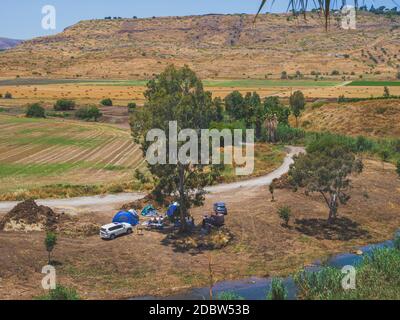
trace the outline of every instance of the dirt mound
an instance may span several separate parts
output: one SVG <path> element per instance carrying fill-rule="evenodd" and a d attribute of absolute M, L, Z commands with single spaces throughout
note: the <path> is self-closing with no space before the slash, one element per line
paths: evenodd
<path fill-rule="evenodd" d="M 59 221 L 60 216 L 54 212 L 51 208 L 44 206 L 38 206 L 34 200 L 27 200 L 20 203 L 14 207 L 11 211 L 6 214 L 0 222 L 0 230 L 11 231 L 30 231 L 55 230 Z"/>

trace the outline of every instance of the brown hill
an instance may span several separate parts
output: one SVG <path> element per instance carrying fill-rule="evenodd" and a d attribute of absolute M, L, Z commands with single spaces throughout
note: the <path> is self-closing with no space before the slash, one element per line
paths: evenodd
<path fill-rule="evenodd" d="M 400 62 L 399 48 L 400 36 L 400 17 L 388 17 L 366 13 L 359 14 L 357 22 L 357 30 L 346 31 L 339 27 L 339 18 L 333 18 L 329 33 L 324 32 L 322 20 L 317 13 L 310 13 L 306 21 L 300 18 L 296 19 L 287 14 L 272 14 L 262 15 L 254 26 L 252 15 L 213 15 L 143 19 L 93 20 L 79 22 L 56 35 L 38 38 L 28 41 L 13 49 L 0 53 L 0 78 L 26 77 L 69 78 L 75 77 L 94 78 L 147 79 L 154 73 L 159 73 L 167 64 L 174 63 L 179 65 L 188 64 L 204 78 L 266 78 L 277 78 L 283 70 L 293 74 L 298 70 L 304 74 L 319 72 L 329 76 L 334 69 L 340 72 L 339 79 L 344 74 L 355 73 L 354 77 L 364 73 L 379 74 L 383 77 L 393 77 Z"/>
<path fill-rule="evenodd" d="M 308 130 L 315 131 L 323 131 L 325 130 L 342 134 L 351 135 L 361 135 L 375 137 L 400 137 L 400 100 L 373 100 L 354 103 L 343 103 L 339 104 L 335 103 L 325 105 L 319 108 L 308 108 L 301 119 L 302 126 Z"/>

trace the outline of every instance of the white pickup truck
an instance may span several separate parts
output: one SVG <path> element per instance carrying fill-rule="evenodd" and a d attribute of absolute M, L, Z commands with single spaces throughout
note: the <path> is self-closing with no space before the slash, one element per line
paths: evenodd
<path fill-rule="evenodd" d="M 102 226 L 100 230 L 100 237 L 103 239 L 110 239 L 112 240 L 121 235 L 126 234 L 131 234 L 132 232 L 132 227 L 130 224 L 126 223 L 113 223 Z"/>

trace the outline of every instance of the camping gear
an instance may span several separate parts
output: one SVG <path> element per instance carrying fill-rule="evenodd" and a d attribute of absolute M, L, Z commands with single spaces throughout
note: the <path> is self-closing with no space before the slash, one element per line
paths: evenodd
<path fill-rule="evenodd" d="M 114 217 L 112 221 L 114 223 L 128 223 L 133 226 L 136 226 L 138 223 L 139 225 L 139 218 L 138 214 L 134 211 L 134 213 L 127 211 L 119 211 Z"/>
<path fill-rule="evenodd" d="M 166 216 L 171 219 L 175 216 L 179 208 L 179 204 L 176 202 L 172 204 L 168 207 L 167 213 L 166 211 Z"/>
<path fill-rule="evenodd" d="M 143 216 L 150 217 L 154 217 L 158 215 L 158 214 L 155 208 L 151 205 L 148 205 L 142 210 L 141 215 Z"/>
<path fill-rule="evenodd" d="M 224 214 L 217 214 L 209 216 L 204 216 L 202 225 L 203 227 L 204 228 L 208 226 L 221 227 L 224 225 L 224 221 L 225 217 Z"/>
<path fill-rule="evenodd" d="M 214 210 L 215 214 L 221 214 L 226 215 L 228 214 L 226 204 L 223 202 L 218 202 L 214 204 Z"/>

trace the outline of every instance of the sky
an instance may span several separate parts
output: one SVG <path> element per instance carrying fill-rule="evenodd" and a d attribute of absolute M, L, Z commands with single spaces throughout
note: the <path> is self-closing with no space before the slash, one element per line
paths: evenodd
<path fill-rule="evenodd" d="M 35 37 L 49 35 L 61 32 L 65 28 L 76 23 L 81 20 L 101 18 L 108 16 L 118 16 L 126 18 L 136 17 L 169 16 L 194 15 L 213 13 L 255 13 L 258 9 L 260 0 L 1 0 L 0 11 L 0 37 L 25 40 Z M 56 10 L 56 30 L 42 28 L 42 20 L 45 15 L 42 12 L 42 8 L 47 5 L 52 5 Z M 288 1 L 280 1 L 275 0 L 274 6 L 268 5 L 265 9 L 270 12 L 286 12 Z M 381 5 L 394 6 L 392 0 L 373 0 L 375 7 Z"/>

